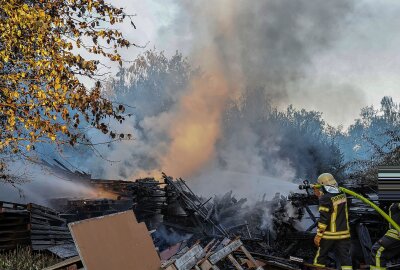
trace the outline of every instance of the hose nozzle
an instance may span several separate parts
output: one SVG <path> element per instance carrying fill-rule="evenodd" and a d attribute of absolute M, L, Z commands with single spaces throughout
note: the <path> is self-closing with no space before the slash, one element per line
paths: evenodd
<path fill-rule="evenodd" d="M 299 188 L 301 190 L 306 190 L 311 188 L 311 186 L 308 180 L 304 180 L 302 185 L 299 185 L 298 189 Z"/>

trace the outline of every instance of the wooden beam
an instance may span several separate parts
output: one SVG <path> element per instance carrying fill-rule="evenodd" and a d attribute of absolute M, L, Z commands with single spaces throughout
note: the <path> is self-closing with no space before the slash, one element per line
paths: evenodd
<path fill-rule="evenodd" d="M 251 262 L 253 265 L 254 263 L 254 267 L 258 267 L 257 270 L 265 270 L 260 266 L 259 268 L 257 262 L 247 249 L 242 245 L 240 248 L 245 255 Z"/>
<path fill-rule="evenodd" d="M 219 250 L 213 254 L 209 257 L 209 261 L 213 264 L 217 264 L 216 263 L 224 258 L 234 251 L 238 249 L 239 247 L 243 245 L 239 238 L 238 239 L 233 241 L 223 248 Z"/>
<path fill-rule="evenodd" d="M 234 255 L 230 254 L 227 256 L 228 258 L 235 267 L 237 270 L 244 270 L 241 266 L 236 260 L 233 256 Z"/>
<path fill-rule="evenodd" d="M 54 265 L 46 268 L 42 270 L 60 270 L 67 267 L 71 266 L 80 262 L 81 262 L 81 260 L 79 256 L 75 256 L 75 257 L 70 258 Z"/>
<path fill-rule="evenodd" d="M 203 270 L 221 270 L 218 267 L 218 266 L 211 264 L 212 263 L 208 260 L 203 261 L 200 265 L 200 269 Z"/>
<path fill-rule="evenodd" d="M 196 244 L 187 252 L 175 261 L 174 265 L 175 265 L 178 270 L 189 270 L 193 268 L 197 263 L 199 260 L 205 256 L 205 253 L 202 247 L 198 244 Z"/>

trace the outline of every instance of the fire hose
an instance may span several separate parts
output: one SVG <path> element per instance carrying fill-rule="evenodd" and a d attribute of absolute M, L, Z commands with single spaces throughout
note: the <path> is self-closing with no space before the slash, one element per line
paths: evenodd
<path fill-rule="evenodd" d="M 362 201 L 364 203 L 370 206 L 375 210 L 393 226 L 393 228 L 400 232 L 400 226 L 388 215 L 379 207 L 375 204 L 366 198 L 359 194 L 343 187 L 338 187 L 339 190 Z M 300 189 L 320 188 L 323 186 L 319 184 L 309 184 L 308 181 L 304 181 L 304 185 L 300 185 L 299 188 Z"/>

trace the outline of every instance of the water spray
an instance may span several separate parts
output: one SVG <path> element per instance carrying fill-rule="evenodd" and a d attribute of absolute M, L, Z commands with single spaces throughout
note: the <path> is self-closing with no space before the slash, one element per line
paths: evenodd
<path fill-rule="evenodd" d="M 362 201 L 364 203 L 370 206 L 375 210 L 393 226 L 396 230 L 400 232 L 400 226 L 388 215 L 378 206 L 366 198 L 359 194 L 343 187 L 338 187 L 339 190 Z M 302 190 L 307 190 L 307 194 L 310 189 L 316 188 L 320 188 L 323 186 L 319 184 L 310 184 L 306 179 L 304 182 L 303 180 L 303 185 L 299 185 L 299 189 Z"/>

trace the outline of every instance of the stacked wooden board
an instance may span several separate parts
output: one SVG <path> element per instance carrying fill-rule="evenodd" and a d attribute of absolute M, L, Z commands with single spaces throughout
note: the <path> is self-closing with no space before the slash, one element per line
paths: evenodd
<path fill-rule="evenodd" d="M 29 226 L 30 232 L 31 243 L 33 250 L 39 250 L 47 248 L 52 246 L 73 243 L 72 237 L 66 224 L 66 220 L 60 217 L 58 212 L 52 209 L 42 206 L 35 204 L 31 203 L 27 205 L 27 207 L 30 214 L 30 222 Z"/>
<path fill-rule="evenodd" d="M 0 249 L 3 250 L 13 249 L 20 245 L 30 245 L 30 237 L 28 225 L 30 221 L 30 216 L 28 211 L 26 205 L 14 203 L 4 202 L 0 202 Z"/>
<path fill-rule="evenodd" d="M 31 203 L 29 204 L 20 204 L 0 201 L 0 250 L 14 249 L 18 246 L 25 246 L 30 245 L 33 250 L 41 250 L 50 247 L 69 243 L 73 243 L 73 241 L 68 228 L 66 224 L 66 220 L 60 217 L 58 213 L 54 210 L 46 207 Z"/>

